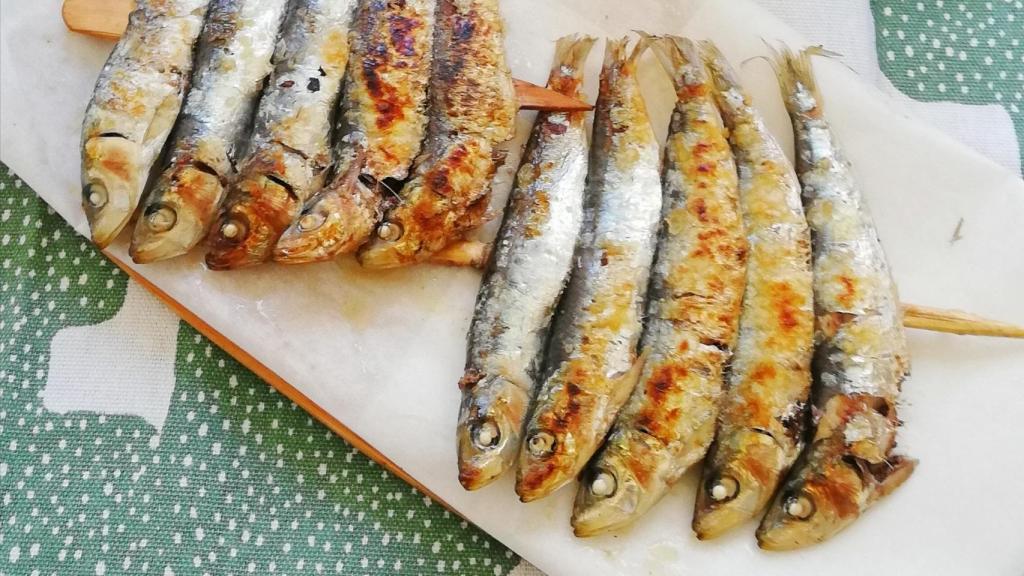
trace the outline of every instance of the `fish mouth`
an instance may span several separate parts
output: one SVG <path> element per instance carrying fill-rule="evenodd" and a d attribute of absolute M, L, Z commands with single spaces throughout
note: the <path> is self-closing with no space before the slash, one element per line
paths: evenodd
<path fill-rule="evenodd" d="M 91 137 L 83 147 L 83 172 L 82 203 L 90 228 L 93 241 L 101 249 L 107 247 L 128 224 L 139 202 L 143 184 L 139 166 L 141 150 L 138 145 L 119 135 Z"/>
<path fill-rule="evenodd" d="M 515 490 L 521 502 L 528 503 L 544 498 L 571 482 L 575 477 L 575 448 L 571 445 L 572 441 L 571 437 L 556 438 L 553 434 L 543 431 L 534 431 L 528 433 L 521 448 Z M 534 440 L 544 434 L 551 438 L 551 449 L 549 453 L 535 455 L 530 447 Z"/>
<path fill-rule="evenodd" d="M 381 240 L 379 236 L 386 234 L 387 226 L 394 226 L 394 223 L 386 222 L 378 226 L 376 233 L 378 237 L 358 251 L 357 258 L 360 264 L 366 269 L 389 269 L 396 268 L 411 264 L 416 261 L 416 255 L 406 255 L 407 250 L 404 250 L 402 244 L 396 241 Z"/>
<path fill-rule="evenodd" d="M 698 539 L 707 540 L 716 538 L 759 515 L 768 504 L 788 464 L 785 452 L 770 434 L 752 430 L 745 430 L 738 433 L 731 442 L 705 464 L 701 486 L 698 490 L 692 527 Z"/>

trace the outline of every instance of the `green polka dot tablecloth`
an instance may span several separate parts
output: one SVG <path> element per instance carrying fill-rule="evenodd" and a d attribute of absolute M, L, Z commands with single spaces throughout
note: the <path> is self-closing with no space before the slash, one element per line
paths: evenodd
<path fill-rule="evenodd" d="M 153 300 L 53 213 L 16 175 L 0 168 L 0 575 L 133 574 L 455 574 L 466 575 L 539 574 L 503 546 L 434 503 L 347 445 Z M 765 5 L 810 38 L 820 38 L 849 57 L 866 78 L 896 96 L 913 100 L 921 116 L 1012 169 L 1020 170 L 1024 73 L 1024 10 L 1020 1 L 762 0 Z M 165 385 L 140 387 L 135 381 Z"/>

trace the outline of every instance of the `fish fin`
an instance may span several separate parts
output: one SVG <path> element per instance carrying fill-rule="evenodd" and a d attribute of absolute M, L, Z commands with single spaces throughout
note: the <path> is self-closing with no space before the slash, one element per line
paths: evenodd
<path fill-rule="evenodd" d="M 832 57 L 839 57 L 838 53 L 832 52 L 821 46 L 811 46 L 795 53 L 787 46 L 783 44 L 777 49 L 769 46 L 773 54 L 772 64 L 783 91 L 784 96 L 788 99 L 790 95 L 802 90 L 807 90 L 817 103 L 817 108 L 820 109 L 822 100 L 811 62 L 811 57 L 815 56 Z"/>
<path fill-rule="evenodd" d="M 887 462 L 872 467 L 872 472 L 878 481 L 874 493 L 874 499 L 879 499 L 890 494 L 898 488 L 911 476 L 915 469 L 918 462 L 917 460 L 900 456 L 895 456 L 890 458 Z"/>
<path fill-rule="evenodd" d="M 620 405 L 626 401 L 641 378 L 645 365 L 650 355 L 649 350 L 645 349 L 634 361 L 632 366 L 626 371 L 617 377 L 612 388 L 614 397 L 614 401 Z"/>
<path fill-rule="evenodd" d="M 626 62 L 634 67 L 639 59 L 655 41 L 657 37 L 653 36 L 648 33 L 640 31 L 636 31 L 640 38 Z"/>
<path fill-rule="evenodd" d="M 548 83 L 550 88 L 565 95 L 574 96 L 579 93 L 579 88 L 583 80 L 585 64 L 593 46 L 596 42 L 596 38 L 586 35 L 581 35 L 572 34 L 558 39 L 556 43 L 556 53 Z"/>
<path fill-rule="evenodd" d="M 492 244 L 473 240 L 459 240 L 450 244 L 440 251 L 434 254 L 429 258 L 431 263 L 454 267 L 470 267 L 480 269 L 484 268 L 488 263 L 492 249 Z"/>
<path fill-rule="evenodd" d="M 607 39 L 603 64 L 604 68 L 612 68 L 621 65 L 627 58 L 627 48 L 629 41 L 629 37 L 625 37 L 618 39 Z"/>
<path fill-rule="evenodd" d="M 689 86 L 698 86 L 706 83 L 708 75 L 696 44 L 691 40 L 678 36 L 669 35 L 652 40 L 652 46 L 653 50 L 663 68 L 670 76 L 677 90 L 682 90 Z"/>

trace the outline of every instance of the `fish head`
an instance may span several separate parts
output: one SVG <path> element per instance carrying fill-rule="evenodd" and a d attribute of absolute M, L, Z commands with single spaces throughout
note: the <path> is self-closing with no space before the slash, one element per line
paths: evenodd
<path fill-rule="evenodd" d="M 789 460 L 785 451 L 772 435 L 764 431 L 751 429 L 741 429 L 723 434 L 713 446 L 704 467 L 702 483 L 698 490 L 693 521 L 693 529 L 699 539 L 703 540 L 715 538 L 760 514 L 773 495 L 780 478 L 785 471 Z"/>
<path fill-rule="evenodd" d="M 468 490 L 476 490 L 489 484 L 513 466 L 520 445 L 522 425 L 525 419 L 529 403 L 529 385 L 524 386 L 500 375 L 487 375 L 470 387 L 463 385 L 463 400 L 457 437 L 459 476 L 460 483 Z"/>
<path fill-rule="evenodd" d="M 670 485 L 665 472 L 670 465 L 668 452 L 654 445 L 657 441 L 653 438 L 637 431 L 614 432 L 601 451 L 581 477 L 571 521 L 576 537 L 589 537 L 626 527 L 652 507 L 667 492 Z"/>
<path fill-rule="evenodd" d="M 298 204 L 291 187 L 283 180 L 272 175 L 258 174 L 242 179 L 236 184 L 233 197 L 222 210 L 219 218 L 212 228 L 208 239 L 209 247 L 206 257 L 207 266 L 213 270 L 235 269 L 259 264 L 268 260 L 281 233 L 291 223 L 291 215 L 297 211 Z"/>
<path fill-rule="evenodd" d="M 89 223 L 93 240 L 98 247 L 103 248 L 110 244 L 127 224 L 138 205 L 146 177 L 142 163 L 142 149 L 138 144 L 118 135 L 103 135 L 88 139 L 83 147 L 83 173 L 82 204 Z"/>
<path fill-rule="evenodd" d="M 372 234 L 377 212 L 377 195 L 358 179 L 342 186 L 331 186 L 320 193 L 303 209 L 298 219 L 282 234 L 274 250 L 274 260 L 284 263 L 303 263 L 323 261 L 357 250 Z"/>
<path fill-rule="evenodd" d="M 531 426 L 527 428 L 520 452 L 518 462 L 517 480 L 515 489 L 522 502 L 531 502 L 545 497 L 574 479 L 577 461 L 581 459 L 576 446 L 577 440 L 571 432 L 543 426 Z"/>
<path fill-rule="evenodd" d="M 159 261 L 185 254 L 202 240 L 224 193 L 224 186 L 216 172 L 202 164 L 185 163 L 171 168 L 162 175 L 155 186 L 134 230 L 130 251 L 133 261 L 141 264 Z"/>

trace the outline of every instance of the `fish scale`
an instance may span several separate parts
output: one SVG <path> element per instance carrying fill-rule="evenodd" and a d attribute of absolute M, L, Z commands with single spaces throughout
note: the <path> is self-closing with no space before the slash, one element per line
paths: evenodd
<path fill-rule="evenodd" d="M 148 193 L 141 217 L 136 224 L 130 249 L 131 256 L 137 263 L 149 263 L 185 254 L 204 238 L 247 150 L 257 104 L 265 82 L 272 70 L 271 58 L 288 2 L 284 0 L 213 0 L 200 37 L 191 88 L 170 139 L 163 168 Z"/>
<path fill-rule="evenodd" d="M 82 133 L 82 167 L 83 207 L 89 222 L 94 242 L 101 248 L 106 247 L 125 227 L 140 202 L 151 169 L 170 134 L 188 88 L 193 59 L 193 51 L 211 0 L 142 0 L 130 17 L 128 27 L 109 57 L 100 74 L 84 119 Z"/>
<path fill-rule="evenodd" d="M 648 297 L 646 325 L 640 348 L 647 354 L 641 378 L 600 452 L 591 461 L 578 489 L 572 523 L 577 536 L 591 536 L 626 526 L 652 508 L 686 470 L 704 456 L 713 438 L 725 365 L 734 346 L 745 280 L 746 243 L 738 205 L 738 185 L 736 168 L 710 82 L 697 47 L 688 40 L 670 37 L 656 40 L 652 46 L 675 83 L 678 100 L 670 124 L 663 171 L 664 202 L 663 217 Z"/>
<path fill-rule="evenodd" d="M 662 202 L 659 149 L 636 77 L 636 61 L 649 45 L 645 38 L 629 53 L 628 39 L 608 41 L 594 118 L 594 128 L 581 238 L 577 250 L 571 279 L 560 305 L 547 353 L 544 379 L 525 429 L 526 440 L 520 451 L 516 490 L 523 502 L 542 498 L 574 479 L 600 445 L 639 377 L 637 347 L 642 328 L 642 312 L 655 246 Z"/>
<path fill-rule="evenodd" d="M 231 269 L 259 264 L 270 259 L 279 237 L 296 218 L 304 202 L 321 188 L 331 157 L 331 122 L 334 117 L 349 56 L 349 27 L 356 0 L 293 0 L 274 57 L 274 70 L 260 101 L 248 157 L 244 160 L 236 181 L 232 184 L 218 220 L 212 229 L 206 263 L 212 269 Z"/>
<path fill-rule="evenodd" d="M 893 453 L 898 424 L 897 405 L 900 387 L 910 367 L 901 309 L 895 283 L 869 211 L 860 193 L 851 168 L 827 122 L 809 58 L 825 51 L 813 48 L 796 54 L 785 48 L 777 56 L 776 66 L 784 99 L 794 127 L 797 164 L 808 221 L 814 236 L 813 248 L 816 337 L 814 406 L 816 427 L 811 442 L 783 486 L 756 533 L 761 547 L 774 550 L 797 548 L 824 541 L 856 520 L 875 501 L 897 488 L 912 474 L 917 461 Z"/>
<path fill-rule="evenodd" d="M 467 489 L 478 489 L 492 482 L 515 463 L 527 410 L 539 374 L 551 316 L 572 269 L 572 257 L 582 222 L 588 147 L 585 112 L 559 113 L 539 113 L 511 194 L 506 213 L 487 272 L 481 286 L 470 331 L 465 375 L 461 378 L 462 401 L 457 431 L 460 481 Z M 584 65 L 595 39 L 571 36 L 560 39 L 547 87 L 571 97 L 579 97 Z"/>

